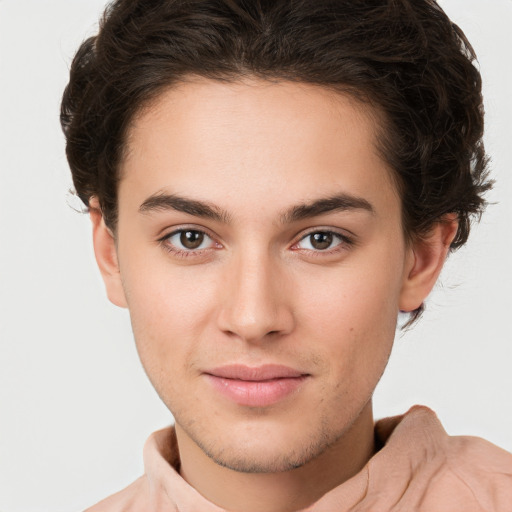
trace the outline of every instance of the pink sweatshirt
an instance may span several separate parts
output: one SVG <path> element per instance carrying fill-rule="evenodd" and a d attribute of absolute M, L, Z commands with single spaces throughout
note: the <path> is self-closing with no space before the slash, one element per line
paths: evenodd
<path fill-rule="evenodd" d="M 512 512 L 512 455 L 479 437 L 449 437 L 433 412 L 426 407 L 416 406 L 404 415 L 380 420 L 376 425 L 376 436 L 384 446 L 365 466 L 358 474 L 326 494 L 303 512 Z M 174 428 L 170 427 L 152 434 L 146 443 L 144 450 L 145 475 L 120 492 L 90 508 L 85 512 L 226 512 L 208 501 L 182 479 L 175 469 L 180 464 Z"/>

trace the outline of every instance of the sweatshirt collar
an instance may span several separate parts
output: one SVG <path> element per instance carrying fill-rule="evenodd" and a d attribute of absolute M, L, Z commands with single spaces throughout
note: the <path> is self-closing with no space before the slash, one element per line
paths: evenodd
<path fill-rule="evenodd" d="M 430 409 L 420 406 L 415 406 L 404 415 L 387 418 L 376 423 L 375 430 L 377 444 L 383 446 L 355 476 L 330 491 L 302 512 L 326 512 L 350 510 L 358 505 L 362 511 L 378 503 L 379 510 L 389 510 L 399 501 L 404 504 L 406 510 L 415 510 L 415 504 L 428 484 L 445 463 L 446 444 L 449 438 L 436 416 Z M 174 428 L 170 427 L 154 433 L 148 440 L 144 448 L 144 464 L 149 487 L 151 510 L 182 512 L 227 512 L 207 500 L 186 482 L 179 474 L 180 463 L 178 446 Z"/>

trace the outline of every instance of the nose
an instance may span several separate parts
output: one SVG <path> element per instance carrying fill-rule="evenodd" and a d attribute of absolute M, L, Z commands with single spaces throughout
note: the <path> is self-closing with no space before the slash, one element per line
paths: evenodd
<path fill-rule="evenodd" d="M 229 265 L 226 270 L 218 318 L 218 326 L 224 333 L 241 339 L 247 342 L 261 342 L 268 339 L 274 339 L 289 333 L 293 330 L 295 321 L 293 313 L 292 298 L 287 292 L 288 287 L 284 273 L 270 255 L 259 252 L 251 255 L 242 254 L 230 261 Z"/>

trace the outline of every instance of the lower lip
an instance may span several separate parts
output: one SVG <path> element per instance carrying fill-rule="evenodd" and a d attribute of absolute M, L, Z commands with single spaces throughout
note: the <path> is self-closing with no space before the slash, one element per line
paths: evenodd
<path fill-rule="evenodd" d="M 213 387 L 223 395 L 240 405 L 251 407 L 264 407 L 276 403 L 297 391 L 307 376 L 294 377 L 290 378 L 282 378 L 260 381 L 249 381 L 224 378 L 208 374 L 207 377 Z"/>

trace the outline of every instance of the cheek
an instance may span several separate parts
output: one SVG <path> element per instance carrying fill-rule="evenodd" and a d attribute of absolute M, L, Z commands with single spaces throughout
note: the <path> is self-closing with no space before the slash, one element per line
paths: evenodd
<path fill-rule="evenodd" d="M 307 338 L 317 339 L 317 350 L 324 351 L 323 357 L 332 364 L 332 372 L 344 375 L 349 385 L 364 385 L 361 380 L 367 380 L 370 387 L 375 384 L 386 366 L 395 336 L 401 280 L 400 265 L 396 264 L 396 272 L 386 271 L 386 259 L 376 258 L 382 263 L 371 266 L 361 260 L 359 265 L 341 267 L 330 273 L 327 279 L 322 280 L 320 274 L 312 275 L 302 290 L 301 301 L 302 318 L 307 329 Z M 387 258 L 387 265 L 393 265 L 393 259 Z"/>
<path fill-rule="evenodd" d="M 177 271 L 170 265 L 160 263 L 140 262 L 135 260 L 126 262 L 122 267 L 122 274 L 130 277 L 122 280 L 129 309 L 133 332 L 140 358 L 149 376 L 162 370 L 164 365 L 168 372 L 175 361 L 178 371 L 190 364 L 195 345 L 198 343 L 210 317 L 216 294 L 211 280 L 201 278 L 200 272 L 189 269 Z"/>
<path fill-rule="evenodd" d="M 366 332 L 379 331 L 381 327 L 388 328 L 395 325 L 399 307 L 399 300 L 401 285 L 400 265 L 396 265 L 396 272 L 386 271 L 387 262 L 371 266 L 360 260 L 359 265 L 350 265 L 342 266 L 329 272 L 322 271 L 305 273 L 302 278 L 301 291 L 301 308 L 310 322 L 314 322 L 319 331 L 334 329 L 344 332 Z"/>

